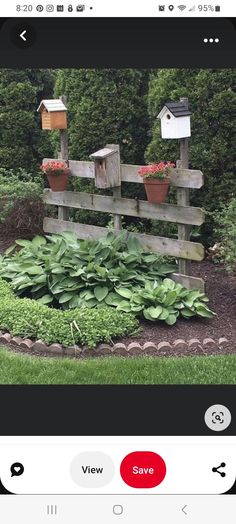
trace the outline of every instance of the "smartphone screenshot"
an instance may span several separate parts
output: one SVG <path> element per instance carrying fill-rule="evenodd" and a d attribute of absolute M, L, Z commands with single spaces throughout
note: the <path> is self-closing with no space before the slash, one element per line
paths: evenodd
<path fill-rule="evenodd" d="M 0 393 L 1 407 L 0 456 L 0 519 L 2 523 L 69 524 L 136 524 L 174 524 L 207 522 L 234 524 L 236 509 L 236 174 L 235 157 L 236 129 L 236 44 L 235 7 L 225 0 L 204 5 L 187 0 L 182 4 L 148 0 L 144 3 L 95 0 L 81 4 L 64 1 L 21 3 L 11 0 L 0 8 Z"/>

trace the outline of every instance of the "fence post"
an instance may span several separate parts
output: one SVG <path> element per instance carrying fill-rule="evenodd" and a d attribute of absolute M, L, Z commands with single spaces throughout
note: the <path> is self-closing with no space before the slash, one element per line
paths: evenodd
<path fill-rule="evenodd" d="M 114 214 L 113 213 L 114 225 L 114 229 L 122 230 L 122 218 L 120 215 Z M 108 144 L 104 147 L 110 148 L 114 150 L 118 151 L 119 165 L 119 170 L 120 168 L 120 146 L 116 144 Z M 113 197 L 115 197 L 120 198 L 121 196 L 121 185 L 113 188 L 112 187 Z"/>
<path fill-rule="evenodd" d="M 189 138 L 180 138 L 180 160 L 177 161 L 177 168 L 188 169 L 189 167 Z M 178 205 L 185 206 L 189 206 L 190 203 L 189 198 L 189 194 L 190 192 L 188 188 L 177 188 L 177 201 Z M 180 224 L 178 226 L 178 240 L 190 240 L 190 226 L 186 225 Z M 179 269 L 179 273 L 186 275 L 190 274 L 190 262 L 184 259 L 179 259 L 178 265 Z M 188 107 L 188 98 L 184 97 L 179 100 L 185 103 Z"/>
<path fill-rule="evenodd" d="M 60 132 L 60 156 L 61 160 L 64 160 L 69 166 L 69 161 L 68 140 L 68 129 L 61 129 Z M 69 208 L 64 207 L 62 206 L 58 206 L 58 219 L 61 220 L 69 220 Z M 67 99 L 66 95 L 62 95 L 61 94 L 60 99 L 67 107 Z"/>

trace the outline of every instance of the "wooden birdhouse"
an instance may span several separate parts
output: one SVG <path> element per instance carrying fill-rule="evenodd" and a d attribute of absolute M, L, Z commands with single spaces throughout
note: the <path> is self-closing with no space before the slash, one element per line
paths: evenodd
<path fill-rule="evenodd" d="M 188 103 L 181 101 L 177 102 L 167 102 L 157 117 L 161 120 L 161 134 L 163 139 L 177 139 L 189 137 L 191 136 L 190 117 L 191 113 L 188 108 Z"/>
<path fill-rule="evenodd" d="M 121 182 L 120 173 L 120 162 L 119 151 L 108 148 L 110 147 L 106 147 L 98 151 L 89 156 L 94 160 L 95 164 L 95 186 L 98 188 L 107 188 L 116 187 L 120 186 Z"/>
<path fill-rule="evenodd" d="M 52 100 L 42 100 L 37 111 L 41 114 L 42 124 L 42 129 L 46 130 L 63 129 L 67 129 L 67 109 L 64 103 L 60 99 Z"/>

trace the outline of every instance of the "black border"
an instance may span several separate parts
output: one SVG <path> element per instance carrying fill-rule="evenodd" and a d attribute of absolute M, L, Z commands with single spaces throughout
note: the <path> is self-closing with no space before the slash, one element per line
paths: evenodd
<path fill-rule="evenodd" d="M 72 18 L 32 18 L 22 19 L 1 19 L 2 28 L 0 32 L 0 48 L 5 50 L 0 56 L 0 67 L 48 67 L 52 68 L 77 67 L 107 67 L 111 68 L 134 67 L 141 68 L 174 67 L 209 68 L 236 67 L 235 44 L 236 40 L 235 19 L 211 18 L 188 18 L 183 19 L 175 18 Z M 31 24 L 36 33 L 36 43 L 31 47 L 23 49 L 19 48 L 13 43 L 11 35 L 20 26 L 24 27 L 25 24 Z M 219 44 L 204 44 L 203 39 L 207 36 L 221 39 Z"/>
<path fill-rule="evenodd" d="M 182 386 L 165 386 L 131 385 L 117 386 L 113 385 L 71 386 L 64 385 L 36 386 L 21 386 L 7 385 L 0 387 L 0 402 L 2 407 L 1 414 L 1 435 L 23 436 L 58 435 L 64 436 L 89 435 L 161 435 L 192 436 L 208 435 L 215 436 L 236 435 L 236 419 L 234 415 L 235 409 L 236 386 L 198 386 L 194 385 Z M 231 425 L 224 432 L 213 432 L 205 425 L 204 414 L 208 407 L 215 404 L 222 404 L 228 407 L 232 415 Z"/>

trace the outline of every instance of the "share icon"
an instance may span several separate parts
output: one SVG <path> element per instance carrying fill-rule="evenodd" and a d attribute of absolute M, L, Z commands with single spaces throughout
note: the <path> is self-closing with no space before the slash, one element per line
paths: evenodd
<path fill-rule="evenodd" d="M 216 473 L 220 474 L 221 477 L 225 477 L 226 475 L 226 473 L 224 472 L 219 471 L 219 469 L 227 467 L 225 466 L 227 465 L 223 462 L 219 465 L 221 466 L 215 467 L 212 468 L 212 472 L 218 472 Z"/>

